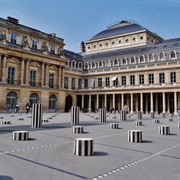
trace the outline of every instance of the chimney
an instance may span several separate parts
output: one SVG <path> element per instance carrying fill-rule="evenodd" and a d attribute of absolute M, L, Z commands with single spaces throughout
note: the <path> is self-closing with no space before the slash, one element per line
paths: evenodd
<path fill-rule="evenodd" d="M 12 22 L 10 23 L 18 24 L 19 22 L 19 20 L 9 16 L 7 17 L 7 21 Z"/>
<path fill-rule="evenodd" d="M 80 48 L 81 52 L 85 52 L 85 45 L 83 40 L 80 45 L 81 50 Z"/>

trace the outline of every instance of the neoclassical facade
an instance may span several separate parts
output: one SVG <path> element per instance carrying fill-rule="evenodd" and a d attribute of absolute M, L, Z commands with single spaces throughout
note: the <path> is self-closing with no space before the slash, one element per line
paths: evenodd
<path fill-rule="evenodd" d="M 0 18 L 0 111 L 4 111 L 6 103 L 10 104 L 10 111 L 13 111 L 16 103 L 20 104 L 20 111 L 25 111 L 25 106 L 28 101 L 32 107 L 32 103 L 42 103 L 44 111 L 54 112 L 55 111 L 68 111 L 72 105 L 80 106 L 81 109 L 87 109 L 91 108 L 92 112 L 101 108 L 106 107 L 109 112 L 110 108 L 121 110 L 126 103 L 131 113 L 142 111 L 146 113 L 154 112 L 159 113 L 177 113 L 177 108 L 180 104 L 180 42 L 180 38 L 165 40 L 158 35 L 148 30 L 135 22 L 122 21 L 109 27 L 103 31 L 97 34 L 85 43 L 81 42 L 81 53 L 77 53 L 64 49 L 64 39 L 57 37 L 55 33 L 49 34 L 40 31 L 20 24 L 16 18 L 9 17 L 5 19 Z"/>

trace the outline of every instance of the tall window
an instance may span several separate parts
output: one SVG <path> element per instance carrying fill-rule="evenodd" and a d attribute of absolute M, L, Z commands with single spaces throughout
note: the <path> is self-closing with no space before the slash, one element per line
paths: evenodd
<path fill-rule="evenodd" d="M 173 50 L 170 55 L 171 59 L 175 59 L 175 52 Z"/>
<path fill-rule="evenodd" d="M 160 53 L 159 58 L 160 56 L 160 60 L 164 60 L 164 54 L 162 53 Z"/>
<path fill-rule="evenodd" d="M 102 61 L 99 61 L 99 67 L 102 67 Z"/>
<path fill-rule="evenodd" d="M 149 74 L 149 84 L 154 84 L 154 74 Z"/>
<path fill-rule="evenodd" d="M 118 60 L 116 58 L 114 61 L 114 65 L 117 66 L 118 64 Z"/>
<path fill-rule="evenodd" d="M 106 87 L 109 87 L 110 85 L 110 78 L 108 77 L 106 77 Z"/>
<path fill-rule="evenodd" d="M 113 86 L 118 86 L 118 76 L 113 82 Z"/>
<path fill-rule="evenodd" d="M 49 110 L 55 110 L 56 108 L 56 96 L 54 94 L 50 96 L 49 99 Z"/>
<path fill-rule="evenodd" d="M 68 77 L 64 77 L 64 88 L 67 89 L 68 89 Z"/>
<path fill-rule="evenodd" d="M 95 62 L 92 62 L 92 68 L 95 68 Z"/>
<path fill-rule="evenodd" d="M 135 77 L 136 76 L 132 75 L 130 77 L 130 85 L 135 85 Z"/>
<path fill-rule="evenodd" d="M 32 107 L 32 105 L 38 103 L 38 95 L 35 93 L 34 93 L 30 95 L 30 107 Z"/>
<path fill-rule="evenodd" d="M 150 62 L 154 60 L 153 55 L 154 54 L 150 54 L 149 56 L 149 60 Z"/>
<path fill-rule="evenodd" d="M 78 79 L 78 89 L 81 89 L 82 87 L 82 79 Z"/>
<path fill-rule="evenodd" d="M 160 84 L 165 83 L 165 74 L 163 73 L 159 73 L 159 82 Z"/>
<path fill-rule="evenodd" d="M 16 44 L 16 33 L 15 32 L 11 32 L 11 43 Z"/>
<path fill-rule="evenodd" d="M 126 86 L 126 76 L 122 76 L 122 86 Z"/>
<path fill-rule="evenodd" d="M 8 67 L 8 82 L 6 83 L 10 84 L 14 84 L 15 68 L 13 67 Z"/>
<path fill-rule="evenodd" d="M 84 79 L 84 88 L 88 88 L 88 79 Z"/>
<path fill-rule="evenodd" d="M 98 78 L 98 87 L 102 87 L 102 78 Z"/>
<path fill-rule="evenodd" d="M 9 103 L 10 105 L 10 109 L 13 109 L 14 110 L 17 100 L 17 94 L 14 92 L 12 91 L 8 93 L 6 99 L 6 103 Z"/>
<path fill-rule="evenodd" d="M 127 64 L 126 58 L 123 58 L 122 61 L 123 66 L 124 65 Z"/>
<path fill-rule="evenodd" d="M 134 64 L 135 62 L 135 58 L 133 57 L 131 57 L 131 64 Z"/>
<path fill-rule="evenodd" d="M 172 72 L 171 71 L 170 76 L 171 83 L 175 83 L 176 81 L 176 72 Z"/>
<path fill-rule="evenodd" d="M 139 84 L 144 84 L 144 75 L 139 75 Z"/>
<path fill-rule="evenodd" d="M 142 54 L 140 57 L 140 63 L 143 63 L 144 61 L 144 56 Z"/>
<path fill-rule="evenodd" d="M 49 76 L 49 86 L 50 88 L 54 88 L 54 74 L 50 73 Z"/>
<path fill-rule="evenodd" d="M 36 71 L 32 70 L 30 72 L 30 86 L 36 86 Z"/>
<path fill-rule="evenodd" d="M 37 39 L 32 39 L 32 47 L 33 49 L 37 49 Z"/>
<path fill-rule="evenodd" d="M 50 45 L 51 51 L 50 51 L 53 55 L 55 52 L 55 45 L 53 44 Z"/>
<path fill-rule="evenodd" d="M 75 89 L 75 78 L 72 78 L 71 84 L 71 88 L 74 89 Z"/>

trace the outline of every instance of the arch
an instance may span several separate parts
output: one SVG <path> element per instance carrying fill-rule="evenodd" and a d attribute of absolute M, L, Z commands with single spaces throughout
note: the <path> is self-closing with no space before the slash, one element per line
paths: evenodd
<path fill-rule="evenodd" d="M 145 58 L 144 55 L 140 55 L 139 58 L 139 63 L 144 63 L 145 62 Z"/>
<path fill-rule="evenodd" d="M 127 59 L 128 58 L 124 57 L 122 59 L 122 65 L 126 65 L 127 63 Z"/>
<path fill-rule="evenodd" d="M 163 52 L 162 51 L 159 55 L 159 60 L 161 61 L 165 60 L 165 53 Z"/>
<path fill-rule="evenodd" d="M 176 59 L 176 52 L 175 51 L 171 51 L 169 55 L 170 55 L 169 58 L 170 59 Z"/>
<path fill-rule="evenodd" d="M 131 65 L 132 64 L 135 64 L 136 63 L 135 59 L 136 60 L 135 56 L 132 56 L 130 60 Z"/>
<path fill-rule="evenodd" d="M 114 60 L 114 66 L 118 66 L 119 64 L 118 59 L 116 57 Z"/>
<path fill-rule="evenodd" d="M 98 64 L 99 64 L 99 68 L 103 67 L 103 63 L 101 59 Z"/>
<path fill-rule="evenodd" d="M 94 60 L 91 65 L 92 68 L 96 68 L 96 64 Z"/>
<path fill-rule="evenodd" d="M 6 105 L 8 103 L 10 106 L 10 111 L 14 110 L 15 106 L 17 102 L 17 96 L 16 92 L 12 91 L 8 93 L 6 99 Z"/>
<path fill-rule="evenodd" d="M 88 63 L 86 61 L 85 65 L 85 69 L 88 69 Z"/>
<path fill-rule="evenodd" d="M 56 95 L 52 94 L 49 98 L 49 111 L 51 112 L 55 112 L 56 110 L 56 99 L 57 101 Z"/>
<path fill-rule="evenodd" d="M 65 100 L 65 112 L 69 112 L 70 108 L 71 110 L 72 104 L 72 97 L 69 95 L 68 95 Z"/>
<path fill-rule="evenodd" d="M 82 62 L 79 62 L 78 64 L 78 68 L 81 69 L 82 69 Z"/>
<path fill-rule="evenodd" d="M 150 54 L 149 54 L 148 58 L 149 62 L 155 61 L 154 60 L 154 54 L 152 53 Z"/>
<path fill-rule="evenodd" d="M 75 68 L 76 66 L 76 62 L 77 61 L 73 60 L 71 62 L 71 67 Z"/>
<path fill-rule="evenodd" d="M 108 58 L 108 60 L 106 60 L 106 67 L 111 67 L 111 62 Z"/>
<path fill-rule="evenodd" d="M 34 93 L 33 92 L 30 96 L 30 102 L 29 100 L 30 104 L 30 106 L 31 108 L 33 103 L 34 104 L 38 103 L 38 94 Z"/>

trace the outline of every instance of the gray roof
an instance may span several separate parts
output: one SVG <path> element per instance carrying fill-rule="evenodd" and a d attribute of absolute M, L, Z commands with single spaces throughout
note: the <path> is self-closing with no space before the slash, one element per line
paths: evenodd
<path fill-rule="evenodd" d="M 64 56 L 69 59 L 69 61 L 75 60 L 76 61 L 83 61 L 83 59 L 82 55 L 79 54 L 68 50 L 64 49 Z"/>

